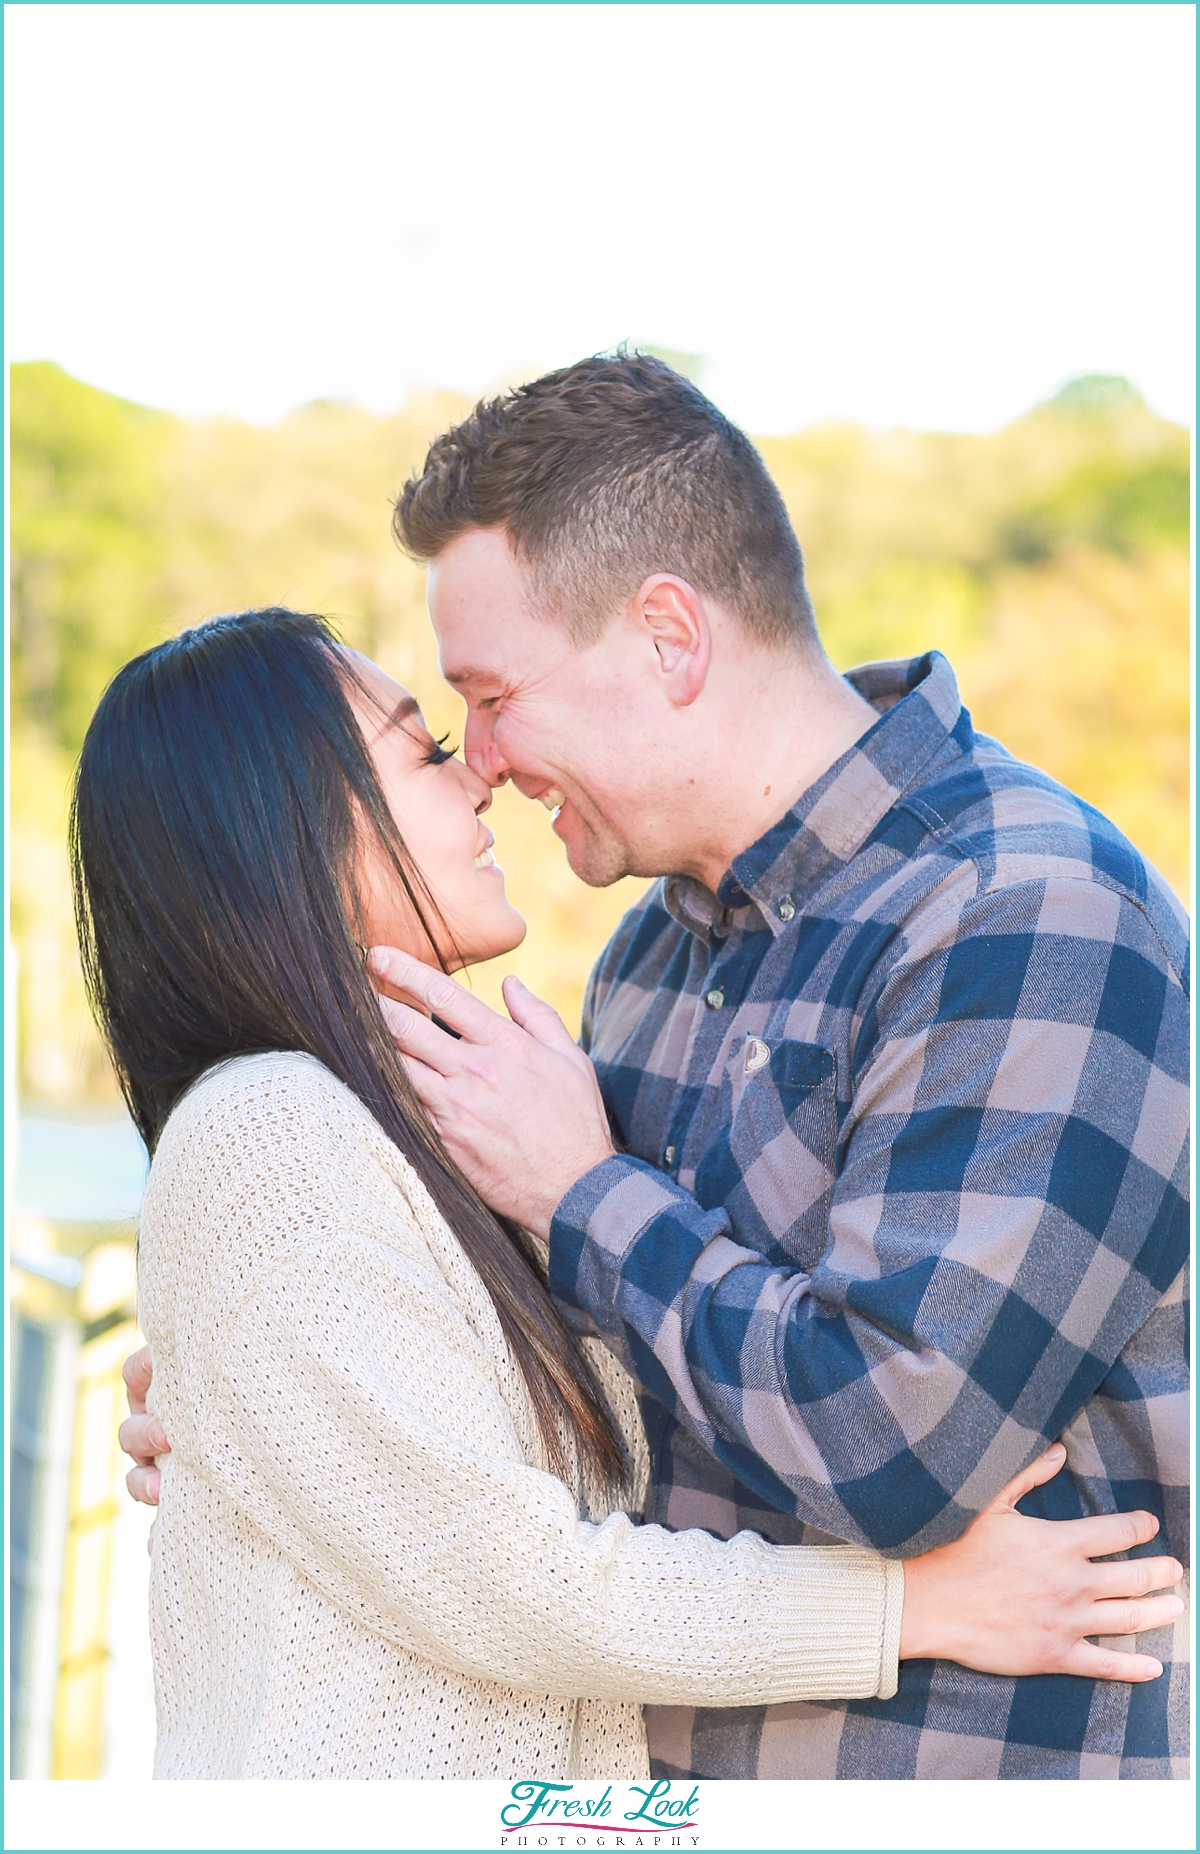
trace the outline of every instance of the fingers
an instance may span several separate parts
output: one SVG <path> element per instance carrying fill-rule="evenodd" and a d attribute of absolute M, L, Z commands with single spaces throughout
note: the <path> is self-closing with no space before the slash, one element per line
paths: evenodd
<path fill-rule="evenodd" d="M 453 1103 L 447 1092 L 448 1085 L 445 1079 L 418 1061 L 402 1055 L 401 1059 L 415 1093 L 425 1109 L 436 1131 L 445 1140 L 448 1123 L 453 1121 Z"/>
<path fill-rule="evenodd" d="M 1013 1508 L 1021 1497 L 1059 1472 L 1066 1458 L 1066 1448 L 1060 1443 L 1053 1443 L 1040 1455 L 1002 1488 L 983 1511 L 1007 1510 Z"/>
<path fill-rule="evenodd" d="M 1167 1590 L 1183 1577 L 1183 1567 L 1174 1558 L 1164 1557 L 1130 1560 L 1091 1566 L 1092 1575 L 1089 1581 L 1091 1593 L 1097 1600 L 1142 1596 L 1151 1592 Z"/>
<path fill-rule="evenodd" d="M 160 1422 L 146 1413 L 145 1400 L 152 1379 L 153 1367 L 150 1347 L 143 1347 L 124 1362 L 123 1371 L 131 1414 L 120 1426 L 118 1434 L 121 1449 L 136 1462 L 125 1478 L 127 1489 L 133 1500 L 156 1507 L 160 1498 L 161 1474 L 154 1460 L 157 1455 L 169 1452 L 170 1446 Z"/>
<path fill-rule="evenodd" d="M 441 1117 L 450 1110 L 451 1103 L 448 1097 L 449 1069 L 444 1074 L 413 1051 L 412 1047 L 401 1041 L 393 1026 L 393 1020 L 387 1008 L 383 1011 L 385 1019 L 397 1045 L 401 1061 L 415 1093 L 426 1109 L 438 1130 L 442 1131 Z M 393 1001 L 381 999 L 381 1006 L 388 1007 Z M 452 1039 L 445 1038 L 451 1049 L 457 1048 Z M 401 1026 L 401 1036 L 406 1034 L 406 1026 Z M 443 1035 L 433 1026 L 434 1035 Z"/>
<path fill-rule="evenodd" d="M 1080 1640 L 1064 1660 L 1062 1671 L 1085 1678 L 1138 1683 L 1159 1678 L 1163 1671 L 1162 1664 L 1151 1656 L 1105 1649 L 1085 1640 Z"/>
<path fill-rule="evenodd" d="M 1100 1602 L 1094 1605 L 1087 1622 L 1086 1633 L 1108 1636 L 1125 1636 L 1167 1626 L 1172 1623 L 1183 1613 L 1185 1605 L 1178 1595 L 1164 1594 L 1146 1598 Z"/>
<path fill-rule="evenodd" d="M 133 1500 L 156 1507 L 160 1499 L 161 1476 L 157 1468 L 143 1467 L 135 1467 L 126 1475 L 126 1487 Z"/>
<path fill-rule="evenodd" d="M 169 1452 L 170 1446 L 161 1424 L 157 1419 L 146 1414 L 126 1418 L 119 1427 L 118 1437 L 121 1450 L 141 1465 L 152 1464 L 158 1455 Z"/>
<path fill-rule="evenodd" d="M 138 1415 L 144 1413 L 146 1396 L 151 1383 L 153 1368 L 150 1346 L 144 1346 L 125 1360 L 122 1372 L 127 1388 L 127 1398 L 131 1414 Z"/>
<path fill-rule="evenodd" d="M 574 1055 L 578 1055 L 578 1045 L 557 1012 L 528 988 L 517 975 L 509 975 L 503 980 L 502 991 L 505 1003 L 514 1022 L 545 1046 Z"/>
<path fill-rule="evenodd" d="M 377 946 L 370 949 L 367 964 L 375 974 L 396 989 L 404 992 L 442 1019 L 469 1042 L 489 1042 L 507 1028 L 505 1019 L 444 974 L 396 948 Z"/>
<path fill-rule="evenodd" d="M 1152 1514 L 1142 1510 L 1108 1515 L 1098 1515 L 1086 1519 L 1060 1522 L 1063 1528 L 1063 1542 L 1074 1548 L 1081 1548 L 1088 1558 L 1100 1558 L 1131 1549 L 1154 1538 L 1159 1529 L 1159 1520 Z"/>
<path fill-rule="evenodd" d="M 380 1009 L 391 1036 L 400 1052 L 442 1075 L 449 1075 L 461 1066 L 460 1045 L 420 1012 L 405 1004 L 382 995 L 379 999 Z"/>

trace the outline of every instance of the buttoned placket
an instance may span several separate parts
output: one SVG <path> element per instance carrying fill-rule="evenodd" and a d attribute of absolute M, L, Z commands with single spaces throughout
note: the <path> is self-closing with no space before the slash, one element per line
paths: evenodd
<path fill-rule="evenodd" d="M 758 919 L 776 941 L 787 936 L 807 900 L 820 891 L 832 868 L 841 864 L 851 847 L 847 841 L 835 850 L 808 834 L 802 816 L 795 818 L 795 837 L 780 855 L 778 848 L 763 861 L 766 844 L 774 832 L 735 863 L 713 894 L 687 879 L 672 878 L 664 897 L 675 918 L 709 948 L 708 968 L 696 1000 L 686 1059 L 677 1081 L 659 1156 L 660 1166 L 674 1178 L 679 1176 L 696 1117 L 696 1076 L 710 1076 L 732 1018 L 748 993 L 745 985 L 731 989 L 723 970 L 746 930 L 733 922 L 739 912 Z M 934 673 L 947 686 L 939 703 L 942 710 L 923 758 L 927 761 L 947 737 L 958 710 L 957 691 L 949 665 L 943 663 Z M 840 764 L 806 797 L 805 813 L 827 785 L 835 784 L 844 771 Z M 874 788 L 870 796 L 881 813 L 897 794 Z M 869 831 L 875 819 L 864 810 L 856 821 L 860 833 Z M 897 735 L 892 754 L 898 766 L 908 756 Z M 753 992 L 768 953 L 757 962 L 750 988 Z M 914 723 L 928 735 L 931 716 L 923 716 Z M 844 757 L 851 764 L 857 748 Z"/>
<path fill-rule="evenodd" d="M 712 1072 L 717 1050 L 728 1034 L 731 1017 L 743 1000 L 736 984 L 732 989 L 724 971 L 744 945 L 747 929 L 734 925 L 726 908 L 723 919 L 712 923 L 696 937 L 708 946 L 708 969 L 703 985 L 694 1000 L 692 1030 L 688 1045 L 688 1057 L 677 1083 L 660 1158 L 662 1169 L 677 1178 L 696 1115 L 690 1076 Z"/>

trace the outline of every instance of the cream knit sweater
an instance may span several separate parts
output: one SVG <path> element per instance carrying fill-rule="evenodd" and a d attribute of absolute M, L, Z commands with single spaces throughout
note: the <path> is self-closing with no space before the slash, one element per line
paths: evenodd
<path fill-rule="evenodd" d="M 152 1405 L 170 1436 L 152 1566 L 151 1614 L 158 1711 L 157 1776 L 174 1778 L 637 1777 L 648 1770 L 639 1701 L 728 1706 L 895 1692 L 903 1569 L 856 1547 L 778 1548 L 744 1532 L 730 1541 L 633 1524 L 547 1473 L 529 1400 L 486 1291 L 423 1186 L 359 1101 L 311 1057 L 282 1054 L 237 1059 L 208 1072 L 173 1113 L 155 1154 L 140 1229 L 141 1322 L 155 1359 Z M 646 1450 L 629 1382 L 599 1346 L 593 1353 L 642 1484 Z"/>

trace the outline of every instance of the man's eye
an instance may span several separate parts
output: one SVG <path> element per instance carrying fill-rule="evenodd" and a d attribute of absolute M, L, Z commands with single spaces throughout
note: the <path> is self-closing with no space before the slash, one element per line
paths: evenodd
<path fill-rule="evenodd" d="M 448 737 L 448 733 L 433 743 L 428 751 L 424 756 L 424 763 L 436 766 L 453 758 L 457 749 L 453 748 L 447 748 L 444 744 Z"/>

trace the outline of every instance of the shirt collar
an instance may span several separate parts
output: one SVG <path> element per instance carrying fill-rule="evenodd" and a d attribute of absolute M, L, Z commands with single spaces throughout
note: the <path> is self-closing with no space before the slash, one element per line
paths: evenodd
<path fill-rule="evenodd" d="M 909 660 L 870 663 L 847 672 L 847 679 L 880 713 L 880 719 L 806 791 L 784 817 L 736 859 L 719 884 L 715 895 L 693 878 L 671 877 L 664 886 L 664 902 L 679 923 L 702 938 L 721 937 L 756 915 L 778 935 L 833 866 L 846 864 L 857 854 L 877 824 L 947 746 L 961 754 L 972 739 L 969 716 L 962 705 L 953 670 L 944 656 L 933 651 Z"/>

